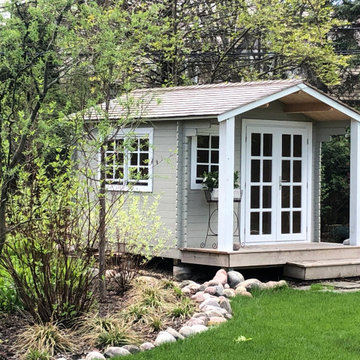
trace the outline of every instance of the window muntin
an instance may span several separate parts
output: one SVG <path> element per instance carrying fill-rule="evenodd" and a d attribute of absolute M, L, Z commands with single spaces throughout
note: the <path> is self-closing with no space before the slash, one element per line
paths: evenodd
<path fill-rule="evenodd" d="M 219 135 L 199 135 L 193 138 L 193 161 L 192 188 L 202 188 L 203 176 L 205 172 L 215 172 L 219 170 Z"/>
<path fill-rule="evenodd" d="M 146 131 L 138 129 L 129 131 L 114 135 L 107 144 L 105 151 L 105 178 L 108 189 L 119 190 L 150 191 L 152 190 L 152 128 Z"/>

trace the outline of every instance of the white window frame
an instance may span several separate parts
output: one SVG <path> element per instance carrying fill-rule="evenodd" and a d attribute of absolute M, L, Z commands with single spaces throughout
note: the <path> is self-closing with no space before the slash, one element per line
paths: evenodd
<path fill-rule="evenodd" d="M 153 128 L 138 128 L 134 129 L 128 128 L 130 129 L 120 129 L 119 131 L 115 131 L 108 137 L 109 141 L 122 139 L 126 138 L 130 134 L 137 138 L 140 138 L 146 136 L 149 140 L 149 163 L 148 174 L 149 178 L 147 184 L 141 185 L 130 185 L 126 183 L 124 184 L 106 184 L 106 190 L 113 191 L 123 191 L 146 192 L 153 192 Z M 100 178 L 100 170 L 101 154 L 99 154 L 99 180 Z"/>
<path fill-rule="evenodd" d="M 219 137 L 219 133 L 200 133 L 195 136 L 192 136 L 191 145 L 191 189 L 194 190 L 203 189 L 204 185 L 196 183 L 197 178 L 196 173 L 197 175 L 197 164 L 198 166 L 197 159 L 197 149 L 198 151 L 197 142 L 197 137 L 200 136 L 207 136 L 212 137 L 210 136 L 215 136 Z M 211 162 L 211 158 L 209 158 L 209 164 L 214 164 Z"/>

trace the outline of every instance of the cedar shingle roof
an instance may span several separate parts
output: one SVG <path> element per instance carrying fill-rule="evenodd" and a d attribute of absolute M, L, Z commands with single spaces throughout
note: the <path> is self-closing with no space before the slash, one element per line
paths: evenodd
<path fill-rule="evenodd" d="M 273 81 L 265 81 L 234 83 L 226 83 L 206 85 L 184 86 L 180 87 L 144 89 L 136 90 L 127 95 L 111 101 L 109 115 L 110 119 L 118 119 L 130 112 L 134 118 L 155 119 L 182 118 L 191 117 L 215 117 L 233 109 L 256 101 L 304 82 L 301 80 L 275 80 Z M 88 114 L 87 119 L 94 120 L 101 118 L 99 111 L 92 109 Z M 104 103 L 99 106 L 104 110 Z"/>

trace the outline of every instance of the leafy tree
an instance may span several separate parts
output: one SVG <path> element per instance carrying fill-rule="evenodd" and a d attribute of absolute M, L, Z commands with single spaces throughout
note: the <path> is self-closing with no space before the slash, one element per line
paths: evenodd
<path fill-rule="evenodd" d="M 264 1 L 260 0 L 210 1 L 168 0 L 164 2 L 158 22 L 168 25 L 165 32 L 159 35 L 160 47 L 158 51 L 146 48 L 146 56 L 155 66 L 148 79 L 149 83 L 158 85 L 169 84 L 177 85 L 189 82 L 211 83 L 222 81 L 232 81 L 285 78 L 297 75 L 305 76 L 310 81 L 320 86 L 334 84 L 339 81 L 339 70 L 346 65 L 346 59 L 336 54 L 332 40 L 327 35 L 333 27 L 339 25 L 340 21 L 332 16 L 333 10 L 326 0 L 305 1 L 293 0 L 280 1 L 276 0 Z"/>

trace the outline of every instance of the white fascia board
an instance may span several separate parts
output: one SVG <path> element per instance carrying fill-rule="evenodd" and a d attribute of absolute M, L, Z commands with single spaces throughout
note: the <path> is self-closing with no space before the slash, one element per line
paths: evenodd
<path fill-rule="evenodd" d="M 360 114 L 350 109 L 329 97 L 309 87 L 304 84 L 299 84 L 298 86 L 302 91 L 328 105 L 338 111 L 350 117 L 350 118 L 360 122 Z"/>
<path fill-rule="evenodd" d="M 242 106 L 226 112 L 222 114 L 218 115 L 218 121 L 221 122 L 227 119 L 244 113 L 251 110 L 268 103 L 279 99 L 288 95 L 290 95 L 298 91 L 303 90 L 297 85 L 288 88 L 281 91 L 258 100 Z"/>

